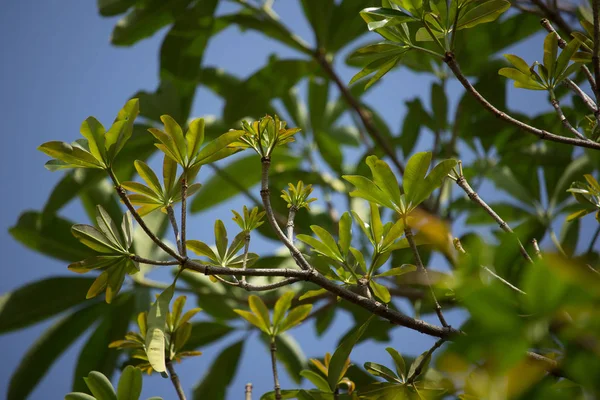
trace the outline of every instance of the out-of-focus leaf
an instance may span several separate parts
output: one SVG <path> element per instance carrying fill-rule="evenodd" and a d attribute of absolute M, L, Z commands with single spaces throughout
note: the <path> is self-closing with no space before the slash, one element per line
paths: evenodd
<path fill-rule="evenodd" d="M 188 340 L 183 349 L 186 350 L 193 350 L 219 340 L 225 337 L 235 329 L 223 323 L 217 322 L 202 321 L 192 323 L 192 331 Z"/>
<path fill-rule="evenodd" d="M 142 386 L 142 374 L 141 370 L 130 365 L 128 365 L 123 371 L 119 380 L 117 392 L 117 396 L 119 400 L 137 400 L 141 394 Z"/>
<path fill-rule="evenodd" d="M 111 43 L 118 46 L 130 46 L 140 40 L 148 37 L 164 26 L 172 22 L 175 16 L 183 11 L 192 0 L 178 0 L 165 3 L 161 1 L 153 0 L 144 2 L 146 7 L 136 7 L 125 16 L 116 24 L 111 36 Z"/>
<path fill-rule="evenodd" d="M 79 304 L 83 303 L 88 289 L 94 280 L 90 278 L 68 277 L 55 277 L 34 282 L 10 292 L 3 294 L 0 298 L 0 332 L 6 332 L 22 328 L 41 321 Z"/>
<path fill-rule="evenodd" d="M 343 378 L 342 373 L 343 373 L 345 364 L 348 359 L 353 348 L 369 325 L 371 319 L 369 318 L 364 324 L 359 327 L 351 334 L 346 337 L 338 347 L 334 353 L 329 364 L 328 379 L 329 386 L 332 391 L 336 388 L 339 381 Z"/>
<path fill-rule="evenodd" d="M 128 331 L 130 321 L 135 309 L 135 296 L 131 293 L 124 293 L 117 298 L 106 311 L 103 319 L 80 351 L 73 378 L 73 385 L 72 390 L 75 392 L 86 392 L 86 386 L 83 379 L 90 371 L 99 371 L 110 379 L 114 372 L 119 354 L 119 350 L 113 348 L 109 348 L 109 344 L 114 341 L 122 339 Z"/>
<path fill-rule="evenodd" d="M 90 306 L 83 308 L 67 316 L 56 323 L 40 336 L 25 355 L 11 377 L 7 393 L 7 400 L 20 400 L 26 398 L 36 386 L 59 356 L 81 335 L 89 328 L 107 306 L 102 303 L 96 303 Z"/>
<path fill-rule="evenodd" d="M 109 379 L 104 375 L 96 371 L 91 371 L 88 375 L 84 380 L 86 384 L 89 388 L 93 395 L 99 400 L 117 400 L 117 396 L 111 383 Z"/>
<path fill-rule="evenodd" d="M 36 211 L 27 211 L 20 215 L 19 219 L 16 224 L 9 229 L 9 232 L 15 239 L 31 249 L 52 257 L 71 262 L 84 259 L 95 254 L 94 251 L 81 244 L 71 233 L 72 222 L 61 218 L 57 216 L 45 217 L 43 227 L 41 223 L 42 214 Z"/>
<path fill-rule="evenodd" d="M 194 388 L 193 395 L 193 399 L 200 400 L 208 399 L 215 400 L 224 400 L 227 392 L 227 388 L 235 376 L 238 366 L 243 347 L 244 341 L 239 341 L 228 347 L 221 352 L 213 362 L 210 368 L 200 383 Z"/>

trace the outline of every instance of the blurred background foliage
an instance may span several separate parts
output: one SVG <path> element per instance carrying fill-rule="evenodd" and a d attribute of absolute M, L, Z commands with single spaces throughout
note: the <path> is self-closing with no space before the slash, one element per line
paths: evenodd
<path fill-rule="evenodd" d="M 420 247 L 444 310 L 450 311 L 451 324 L 469 333 L 444 349 L 431 374 L 444 374 L 446 393 L 463 393 L 463 398 L 585 398 L 580 386 L 548 375 L 530 373 L 522 354 L 530 348 L 555 358 L 565 357 L 564 374 L 596 395 L 600 393 L 599 321 L 600 279 L 584 266 L 598 267 L 598 224 L 592 215 L 567 222 L 565 217 L 579 209 L 576 201 L 567 191 L 572 183 L 600 170 L 600 152 L 543 141 L 495 118 L 459 88 L 443 62 L 412 51 L 395 68 L 415 72 L 422 83 L 419 95 L 407 101 L 399 126 L 366 100 L 377 85 L 386 86 L 392 74 L 366 90 L 364 79 L 347 88 L 336 69 L 365 66 L 347 55 L 373 40 L 359 14 L 364 7 L 381 5 L 379 0 L 296 0 L 304 18 L 313 36 L 300 38 L 276 12 L 284 1 L 218 0 L 97 0 L 98 12 L 105 17 L 119 16 L 110 38 L 112 45 L 125 48 L 165 31 L 158 53 L 160 82 L 154 91 L 131 93 L 140 100 L 140 114 L 130 141 L 119 156 L 116 173 L 120 181 L 135 179 L 134 159 L 156 164 L 154 141 L 146 128 L 160 126 L 160 115 L 169 114 L 182 126 L 186 126 L 201 88 L 223 99 L 222 112 L 206 119 L 207 140 L 240 126 L 240 119 L 255 119 L 275 113 L 301 131 L 293 144 L 273 155 L 271 183 L 275 213 L 287 216 L 286 203 L 277 198 L 290 182 L 312 183 L 318 200 L 296 220 L 296 232 L 309 234 L 315 224 L 335 233 L 342 212 L 352 209 L 367 216 L 366 203 L 348 196 L 352 188 L 340 175 L 369 175 L 365 157 L 375 155 L 396 166 L 386 147 L 402 165 L 416 150 L 432 150 L 434 160 L 455 158 L 463 160 L 465 177 L 514 230 L 532 255 L 534 238 L 548 255 L 526 267 L 513 240 L 448 180 L 424 205 L 446 223 L 452 236 L 460 237 L 467 255 L 450 255 L 431 246 Z M 16 365 L 6 392 L 9 399 L 25 399 L 63 352 L 86 333 L 87 337 L 73 368 L 73 390 L 88 391 L 83 379 L 93 369 L 111 377 L 129 362 L 107 344 L 124 337 L 140 311 L 145 311 L 153 298 L 155 280 L 169 275 L 146 268 L 144 278 L 128 283 L 111 305 L 84 297 L 93 279 L 64 274 L 28 284 L 2 296 L 0 303 L 0 333 L 16 331 L 61 314 Z M 538 2 L 519 2 L 498 21 L 458 32 L 456 56 L 470 81 L 492 104 L 541 129 L 568 134 L 544 98 L 530 110 L 513 108 L 500 69 L 508 64 L 501 55 L 541 31 Z M 234 310 L 246 308 L 248 293 L 192 274 L 183 274 L 189 304 L 203 308 L 203 319 L 193 322 L 186 351 L 217 344 L 220 352 L 209 368 L 193 372 L 199 382 L 186 382 L 196 399 L 241 398 L 243 387 L 228 387 L 241 360 L 243 342 L 230 342 L 228 338 L 247 334 L 249 328 Z M 92 221 L 98 203 L 118 222 L 122 216 L 121 204 L 100 170 L 76 170 L 64 174 L 41 209 L 24 211 L 9 230 L 13 238 L 32 250 L 69 263 L 91 255 L 71 234 L 72 223 L 62 209 L 73 201 L 80 202 Z M 210 173 L 201 176 L 202 187 L 190 202 L 191 222 L 212 230 L 214 208 L 237 198 L 250 207 L 259 206 L 260 167 L 255 156 L 246 152 L 205 167 Z M 256 32 L 290 49 L 285 58 L 273 53 L 263 66 L 243 79 L 204 58 L 208 43 L 227 29 Z M 316 286 L 299 282 L 291 288 L 298 293 L 294 304 L 314 304 L 310 334 L 318 337 L 328 332 L 341 339 L 346 335 L 333 323 L 338 312 L 349 315 L 353 325 L 362 325 L 369 313 L 325 293 L 298 301 L 300 295 Z M 417 317 L 431 315 L 433 310 L 422 277 L 415 271 L 385 280 L 393 299 L 390 306 Z M 292 332 L 278 338 L 278 356 L 293 385 L 311 386 L 299 372 L 309 367 L 304 352 L 315 353 L 298 345 Z M 259 228 L 257 269 L 289 266 L 292 260 L 280 249 L 267 223 Z M 397 327 L 374 319 L 359 340 L 379 342 L 370 351 L 383 353 Z M 571 121 L 583 121 L 587 111 L 569 91 L 556 90 Z M 137 229 L 134 233 L 135 254 L 157 260 L 166 256 Z M 528 293 L 527 301 L 481 272 L 484 264 Z M 145 218 L 159 235 L 171 240 L 164 214 L 154 213 Z M 360 387 L 376 379 L 354 364 L 346 374 Z M 393 267 L 413 263 L 409 249 L 395 250 L 389 263 Z M 566 21 L 577 28 L 573 3 L 559 2 Z M 269 309 L 288 288 L 260 294 Z M 539 44 L 536 58 L 544 53 Z"/>

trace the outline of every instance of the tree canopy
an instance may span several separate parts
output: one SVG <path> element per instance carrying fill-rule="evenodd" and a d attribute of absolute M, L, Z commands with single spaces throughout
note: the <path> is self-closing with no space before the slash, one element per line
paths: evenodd
<path fill-rule="evenodd" d="M 162 375 L 180 399 L 239 399 L 246 390 L 246 399 L 584 399 L 600 397 L 600 260 L 597 243 L 600 230 L 600 0 L 572 3 L 547 0 L 297 0 L 314 37 L 300 38 L 277 13 L 278 2 L 266 0 L 97 0 L 98 10 L 103 17 L 121 16 L 110 37 L 113 46 L 132 46 L 166 28 L 160 51 L 160 83 L 154 92 L 140 91 L 116 106 L 113 122 L 82 116 L 81 137 L 70 143 L 65 136 L 38 146 L 50 158 L 45 167 L 62 176 L 42 210 L 25 210 L 10 229 L 13 238 L 32 250 L 63 261 L 68 269 L 0 297 L 0 333 L 16 331 L 60 315 L 29 349 L 15 368 L 6 393 L 9 400 L 26 398 L 51 366 L 78 338 L 89 335 L 78 356 L 69 400 L 138 400 L 144 373 Z M 230 27 L 257 32 L 293 51 L 294 57 L 273 57 L 244 80 L 204 59 L 208 42 Z M 400 127 L 394 127 L 365 99 L 372 88 L 389 84 L 390 71 L 401 68 L 423 76 L 422 94 L 407 102 Z M 264 393 L 231 386 L 247 335 L 259 335 L 272 368 L 255 373 L 272 376 L 274 390 Z M 312 324 L 316 338 L 335 330 L 339 345 L 308 360 L 293 335 L 299 324 Z M 219 354 L 197 382 L 182 382 L 176 373 L 208 345 L 219 345 Z M 509 83 L 520 90 L 545 91 L 543 112 L 535 115 L 512 107 L 506 88 Z M 224 106 L 217 118 L 192 116 L 192 106 L 202 86 L 222 98 Z M 430 336 L 432 346 L 420 355 L 401 351 L 391 335 L 401 328 L 404 335 Z M 388 355 L 387 363 L 354 363 L 353 347 L 372 340 L 372 351 Z M 537 55 L 512 54 L 514 45 L 540 35 Z M 74 200 L 82 203 L 90 221 L 72 221 L 63 209 Z M 227 214 L 202 213 L 241 198 L 245 205 Z M 190 235 L 190 225 L 200 224 L 215 237 L 208 243 Z M 334 318 L 341 314 L 351 315 L 352 329 L 336 332 Z M 356 71 L 347 83 L 336 70 L 342 62 Z M 284 370 L 296 385 L 281 388 L 279 376 Z M 155 270 L 170 270 L 168 280 L 152 276 Z M 236 223 L 234 232 L 222 221 L 230 218 Z M 221 3 L 232 5 L 231 12 L 220 12 Z M 211 171 L 204 180 L 197 179 L 200 170 Z"/>

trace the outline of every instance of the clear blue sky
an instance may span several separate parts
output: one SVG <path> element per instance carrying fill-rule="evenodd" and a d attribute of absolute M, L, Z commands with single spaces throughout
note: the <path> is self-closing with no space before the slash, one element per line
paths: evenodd
<path fill-rule="evenodd" d="M 60 178 L 60 174 L 47 172 L 42 166 L 48 158 L 36 150 L 37 145 L 50 140 L 72 141 L 77 138 L 81 121 L 91 114 L 106 123 L 112 121 L 117 110 L 132 94 L 141 89 L 153 91 L 157 84 L 158 50 L 165 30 L 129 48 L 114 48 L 109 43 L 109 36 L 117 19 L 100 18 L 94 1 L 59 0 L 22 0 L 5 2 L 0 18 L 0 47 L 4 56 L 0 68 L 0 104 L 3 114 L 0 175 L 5 189 L 0 217 L 0 242 L 3 258 L 0 270 L 0 294 L 9 291 L 29 282 L 50 276 L 69 275 L 65 263 L 50 259 L 26 249 L 10 237 L 7 231 L 23 210 L 42 208 L 49 192 Z M 239 76 L 246 76 L 264 64 L 269 54 L 277 53 L 279 57 L 294 56 L 293 52 L 253 32 L 243 33 L 232 27 L 212 40 L 206 54 L 206 63 L 219 66 Z M 386 76 L 386 87 L 379 86 L 367 97 L 381 112 L 396 131 L 400 125 L 405 101 L 421 93 L 426 100 L 429 96 L 428 77 L 415 75 L 402 68 Z M 228 398 L 240 399 L 247 381 L 254 383 L 257 397 L 272 386 L 268 353 L 253 335 L 247 340 L 242 361 Z M 3 356 L 0 368 L 0 392 L 5 390 L 12 372 L 30 345 L 52 322 L 47 321 L 27 329 L 0 336 L 0 352 Z M 31 399 L 59 399 L 70 390 L 74 364 L 83 339 L 60 358 L 32 395 Z M 336 319 L 334 327 L 321 339 L 315 340 L 312 325 L 305 326 L 292 331 L 308 356 L 320 357 L 327 351 L 333 351 L 339 335 L 349 328 L 350 319 L 344 315 Z M 213 346 L 205 349 L 202 357 L 186 361 L 178 368 L 185 387 L 191 388 L 204 373 L 219 350 Z M 203 232 L 199 227 L 204 224 L 212 227 L 215 214 L 225 221 L 230 221 L 229 209 L 241 207 L 241 199 L 207 213 L 193 216 L 190 236 L 210 241 L 211 233 Z M 432 341 L 416 332 L 395 329 L 392 345 L 402 352 L 413 354 L 423 351 Z M 310 42 L 312 38 L 295 1 L 277 1 L 277 10 L 296 32 Z M 219 113 L 222 102 L 206 90 L 200 88 L 191 115 L 198 116 Z M 352 357 L 361 364 L 366 361 L 389 363 L 382 347 L 369 342 L 359 346 Z M 167 399 L 175 398 L 170 382 L 155 376 L 145 378 L 143 396 L 159 395 Z M 530 103 L 544 104 L 539 94 L 529 94 L 521 91 L 516 106 L 532 111 Z M 83 222 L 87 220 L 78 204 L 71 204 L 63 212 L 73 220 Z M 525 54 L 542 54 L 539 46 L 522 45 L 518 48 Z M 339 63 L 338 67 L 347 82 L 354 72 Z M 282 387 L 291 387 L 291 382 L 283 372 Z M 243 337 L 241 332 L 228 338 L 230 343 Z M 448 89 L 454 90 L 459 87 L 452 81 Z M 457 324 L 459 316 L 454 312 L 453 323 Z M 426 146 L 429 138 L 425 137 L 420 146 Z"/>

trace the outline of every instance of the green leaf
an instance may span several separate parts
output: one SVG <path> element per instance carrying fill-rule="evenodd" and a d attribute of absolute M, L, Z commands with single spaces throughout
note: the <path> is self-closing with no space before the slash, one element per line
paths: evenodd
<path fill-rule="evenodd" d="M 404 360 L 400 353 L 391 347 L 387 347 L 386 350 L 390 355 L 393 359 L 396 366 L 396 369 L 398 376 L 403 378 L 404 379 L 406 371 L 406 365 Z"/>
<path fill-rule="evenodd" d="M 412 200 L 414 206 L 421 203 L 429 197 L 433 191 L 441 186 L 444 180 L 456 165 L 457 161 L 453 159 L 447 159 L 449 160 L 444 160 L 437 164 L 429 173 L 424 181 L 419 183 L 419 187 Z"/>
<path fill-rule="evenodd" d="M 148 359 L 153 369 L 160 373 L 165 373 L 166 369 L 165 358 L 165 337 L 166 319 L 169 309 L 169 305 L 174 292 L 175 283 L 173 283 L 159 295 L 156 301 L 152 304 L 147 317 L 147 330 L 145 343 Z"/>
<path fill-rule="evenodd" d="M 383 378 L 389 382 L 396 383 L 401 383 L 397 375 L 391 370 L 383 365 L 371 362 L 366 362 L 364 365 L 365 369 L 370 373 L 376 376 Z"/>
<path fill-rule="evenodd" d="M 505 54 L 504 57 L 518 70 L 524 74 L 528 76 L 532 74 L 531 73 L 529 66 L 523 59 L 516 55 L 509 54 Z"/>
<path fill-rule="evenodd" d="M 334 238 L 328 231 L 317 225 L 311 225 L 311 229 L 319 238 L 324 245 L 329 249 L 331 254 L 335 255 L 338 260 L 342 260 L 343 259 L 341 255 L 340 251 Z"/>
<path fill-rule="evenodd" d="M 308 370 L 304 370 L 300 372 L 301 376 L 309 380 L 314 386 L 322 391 L 330 393 L 332 392 L 326 379 L 319 374 L 315 372 Z"/>
<path fill-rule="evenodd" d="M 166 133 L 169 135 L 175 145 L 176 153 L 178 159 L 176 160 L 182 165 L 187 165 L 188 156 L 187 143 L 182 130 L 178 123 L 169 115 L 161 115 L 161 121 L 163 122 Z"/>
<path fill-rule="evenodd" d="M 54 324 L 39 337 L 26 353 L 11 377 L 7 393 L 7 400 L 21 400 L 28 397 L 51 366 L 68 347 L 92 325 L 106 306 L 102 303 L 98 303 L 85 307 L 65 317 Z"/>
<path fill-rule="evenodd" d="M 111 383 L 109 379 L 104 375 L 96 371 L 91 371 L 86 379 L 84 378 L 86 384 L 96 399 L 101 400 L 117 400 L 117 396 Z"/>
<path fill-rule="evenodd" d="M 276 302 L 274 307 L 273 318 L 273 326 L 276 331 L 286 312 L 290 309 L 292 301 L 294 297 L 295 293 L 292 291 L 288 291 L 282 295 Z"/>
<path fill-rule="evenodd" d="M 188 340 L 184 346 L 183 350 L 192 350 L 206 345 L 223 338 L 230 333 L 233 332 L 233 328 L 221 322 L 203 321 L 192 323 L 192 331 Z"/>
<path fill-rule="evenodd" d="M 573 38 L 561 52 L 560 56 L 558 58 L 553 75 L 554 78 L 557 79 L 561 77 L 566 73 L 568 66 L 569 62 L 579 48 L 582 43 L 578 40 Z"/>
<path fill-rule="evenodd" d="M 244 133 L 245 131 L 237 130 L 225 133 L 208 143 L 198 154 L 196 158 L 195 164 L 203 165 L 212 162 L 216 161 L 221 158 L 219 154 L 230 155 L 226 152 L 220 153 L 228 146 L 239 139 Z M 232 149 L 231 151 L 236 151 Z"/>
<path fill-rule="evenodd" d="M 270 333 L 271 331 L 271 323 L 268 309 L 260 297 L 254 295 L 250 295 L 248 299 L 249 306 L 252 311 L 258 318 L 264 328 L 260 328 Z"/>
<path fill-rule="evenodd" d="M 54 277 L 30 283 L 11 292 L 4 293 L 0 298 L 0 333 L 16 330 L 34 324 L 84 302 L 86 293 L 93 280 L 89 278 L 69 277 Z"/>
<path fill-rule="evenodd" d="M 101 205 L 97 205 L 96 210 L 96 219 L 97 225 L 100 230 L 104 235 L 115 247 L 120 248 L 127 249 L 123 242 L 119 229 L 109 215 L 104 209 Z"/>
<path fill-rule="evenodd" d="M 139 101 L 137 98 L 133 98 L 128 101 L 119 112 L 113 124 L 106 134 L 105 137 L 105 146 L 108 151 L 110 160 L 113 160 L 116 156 L 124 147 L 133 134 L 134 126 L 134 122 L 139 113 Z"/>
<path fill-rule="evenodd" d="M 45 143 L 38 147 L 38 150 L 67 164 L 63 167 L 70 168 L 97 168 L 101 169 L 105 166 L 97 160 L 92 154 L 76 146 L 72 146 L 67 143 L 55 141 Z"/>
<path fill-rule="evenodd" d="M 467 12 L 460 16 L 458 20 L 457 29 L 467 29 L 483 23 L 491 22 L 495 20 L 503 13 L 510 8 L 510 2 L 506 0 L 485 0 L 482 1 L 474 7 L 470 8 Z"/>
<path fill-rule="evenodd" d="M 91 154 L 95 157 L 98 162 L 103 163 L 106 161 L 105 138 L 105 129 L 99 121 L 93 117 L 89 117 L 81 124 L 80 133 L 87 139 Z"/>
<path fill-rule="evenodd" d="M 187 248 L 197 254 L 201 256 L 205 256 L 216 263 L 218 259 L 217 256 L 212 249 L 208 245 L 203 242 L 196 240 L 187 240 L 186 243 Z"/>
<path fill-rule="evenodd" d="M 309 314 L 312 309 L 312 304 L 308 304 L 304 305 L 301 305 L 294 308 L 290 311 L 286 317 L 281 323 L 279 330 L 279 332 L 284 332 L 296 326 L 302 322 Z"/>
<path fill-rule="evenodd" d="M 384 161 L 379 159 L 375 156 L 370 156 L 365 160 L 371 170 L 374 182 L 389 198 L 395 205 L 400 205 L 400 199 L 401 195 L 398 182 L 394 174 L 388 164 Z"/>
<path fill-rule="evenodd" d="M 72 233 L 79 241 L 97 252 L 111 254 L 123 252 L 118 247 L 111 243 L 105 235 L 93 226 L 80 224 L 76 224 L 71 229 Z"/>
<path fill-rule="evenodd" d="M 96 398 L 92 396 L 85 393 L 82 393 L 78 392 L 76 393 L 69 393 L 65 396 L 65 400 L 97 400 Z"/>
<path fill-rule="evenodd" d="M 425 374 L 428 368 L 429 364 L 431 360 L 431 354 L 428 350 L 417 357 L 412 363 L 410 367 L 407 375 L 408 379 L 415 380 L 419 376 Z M 417 367 L 423 362 L 423 366 L 421 370 L 418 375 L 414 375 L 417 373 Z"/>
<path fill-rule="evenodd" d="M 257 315 L 251 312 L 245 310 L 235 309 L 233 311 L 251 324 L 258 328 L 265 333 L 269 335 L 271 334 L 270 329 L 270 325 L 265 325 L 261 318 Z"/>
<path fill-rule="evenodd" d="M 366 66 L 363 69 L 353 76 L 349 83 L 351 85 L 355 82 L 362 78 L 375 73 L 369 80 L 366 84 L 364 88 L 367 89 L 375 83 L 396 66 L 402 56 L 407 52 L 408 48 L 405 52 L 398 55 L 388 57 L 384 57 L 376 60 L 370 63 Z"/>
<path fill-rule="evenodd" d="M 339 239 L 338 244 L 344 258 L 347 257 L 349 249 L 351 244 L 352 238 L 352 217 L 348 212 L 344 212 L 339 221 Z"/>
<path fill-rule="evenodd" d="M 214 232 L 216 245 L 219 256 L 222 261 L 226 254 L 228 241 L 227 232 L 225 226 L 221 220 L 215 220 Z"/>
<path fill-rule="evenodd" d="M 205 123 L 203 118 L 198 118 L 191 121 L 189 125 L 188 130 L 185 137 L 187 142 L 187 155 L 190 160 L 197 154 L 200 148 L 204 141 L 204 135 Z"/>
<path fill-rule="evenodd" d="M 414 265 L 408 264 L 404 264 L 403 266 L 397 267 L 392 268 L 389 270 L 374 276 L 377 277 L 396 276 L 400 276 L 406 274 L 406 273 L 416 271 L 416 266 Z"/>
<path fill-rule="evenodd" d="M 138 400 L 141 394 L 142 386 L 142 374 L 141 370 L 130 365 L 128 365 L 123 371 L 119 380 L 118 386 L 117 393 L 118 400 Z"/>
<path fill-rule="evenodd" d="M 549 33 L 546 37 L 544 41 L 544 56 L 543 61 L 544 65 L 548 71 L 549 75 L 553 77 L 556 76 L 554 70 L 558 49 L 558 40 L 557 35 L 553 33 Z"/>
<path fill-rule="evenodd" d="M 386 304 L 390 302 L 391 300 L 391 296 L 387 287 L 376 282 L 377 281 L 371 280 L 369 284 L 375 295 L 378 298 L 384 303 Z"/>
<path fill-rule="evenodd" d="M 236 373 L 243 347 L 244 341 L 241 340 L 228 347 L 219 354 L 202 380 L 194 389 L 193 394 L 193 399 L 198 400 L 204 400 L 208 399 L 215 400 L 225 400 L 227 388 L 232 381 Z"/>
<path fill-rule="evenodd" d="M 373 202 L 391 209 L 394 209 L 394 205 L 389 197 L 369 179 L 362 176 L 357 176 L 345 175 L 341 177 L 356 187 L 356 190 L 350 192 L 350 196 L 362 198 L 368 201 Z"/>
<path fill-rule="evenodd" d="M 531 73 L 524 73 L 514 68 L 501 68 L 498 72 L 500 76 L 504 76 L 515 81 L 514 86 L 520 88 L 532 90 L 545 90 L 545 86 L 533 79 Z"/>
<path fill-rule="evenodd" d="M 157 176 L 151 168 L 147 164 L 137 159 L 134 163 L 136 170 L 140 176 L 153 191 L 158 194 L 163 193 L 163 191 L 159 180 Z"/>
<path fill-rule="evenodd" d="M 372 318 L 369 318 L 363 325 L 359 327 L 346 337 L 340 344 L 334 353 L 330 361 L 328 373 L 328 381 L 331 391 L 335 390 L 339 381 L 343 378 L 342 374 L 344 369 L 345 364 L 348 359 L 353 348 L 356 344 L 367 328 Z"/>
<path fill-rule="evenodd" d="M 414 202 L 416 207 L 417 203 L 415 200 L 420 187 L 423 183 L 431 162 L 432 154 L 429 152 L 421 152 L 413 155 L 408 161 L 405 168 L 405 172 L 403 178 L 403 187 L 406 195 L 406 199 L 409 203 Z"/>

